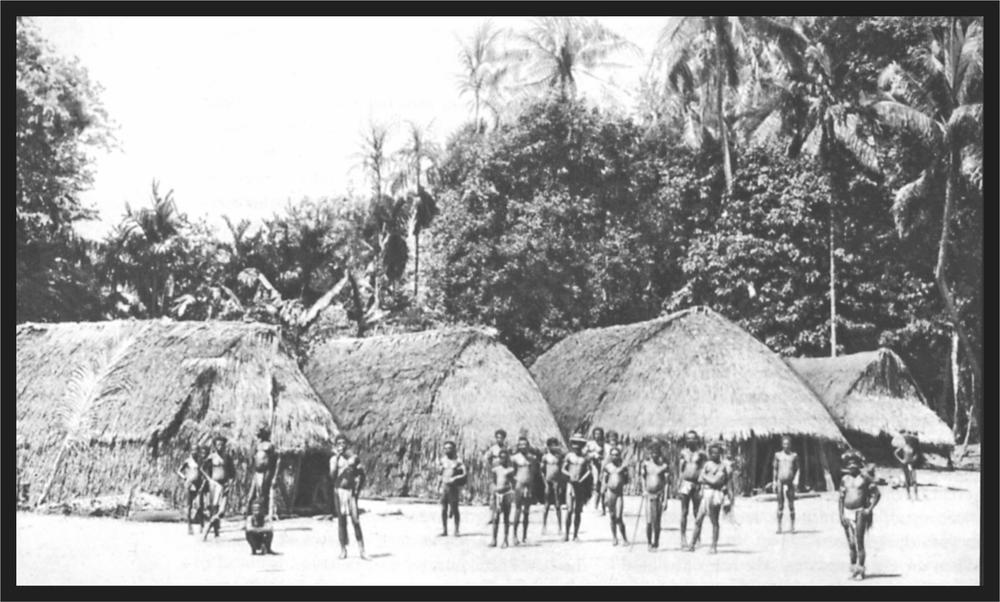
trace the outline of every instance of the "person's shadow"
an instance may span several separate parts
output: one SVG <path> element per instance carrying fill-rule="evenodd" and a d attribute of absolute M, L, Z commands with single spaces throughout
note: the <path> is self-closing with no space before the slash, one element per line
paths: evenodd
<path fill-rule="evenodd" d="M 901 574 L 878 573 L 865 574 L 865 580 L 871 579 L 892 578 L 898 578 L 902 576 Z"/>

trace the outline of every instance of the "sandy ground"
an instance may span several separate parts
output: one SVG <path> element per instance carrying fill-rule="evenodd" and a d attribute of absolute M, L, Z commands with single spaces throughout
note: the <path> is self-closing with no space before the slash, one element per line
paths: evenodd
<path fill-rule="evenodd" d="M 672 499 L 665 515 L 660 551 L 651 554 L 645 547 L 644 525 L 640 525 L 636 546 L 612 547 L 608 522 L 591 507 L 584 512 L 579 543 L 563 543 L 555 531 L 554 513 L 550 518 L 549 534 L 541 535 L 541 512 L 534 506 L 526 547 L 488 548 L 487 507 L 462 507 L 463 536 L 437 538 L 440 526 L 438 506 L 362 500 L 362 520 L 370 561 L 359 560 L 353 541 L 348 560 L 338 560 L 337 523 L 301 518 L 277 522 L 274 547 L 282 555 L 266 557 L 251 556 L 239 522 L 226 522 L 220 539 L 186 535 L 185 525 L 18 513 L 16 524 L 16 580 L 18 584 L 98 584 L 131 585 L 182 584 L 294 585 L 381 584 L 621 584 L 678 585 L 755 584 L 850 585 L 848 549 L 837 519 L 835 494 L 799 500 L 796 534 L 775 535 L 775 502 L 739 497 L 734 512 L 735 522 L 723 520 L 719 555 L 710 555 L 704 546 L 694 553 L 679 551 L 679 504 Z M 922 500 L 908 502 L 904 490 L 885 487 L 868 545 L 868 585 L 974 585 L 979 583 L 979 472 L 921 472 Z M 626 524 L 630 537 L 636 524 L 639 497 L 626 500 Z M 703 542 L 711 537 L 708 521 Z"/>

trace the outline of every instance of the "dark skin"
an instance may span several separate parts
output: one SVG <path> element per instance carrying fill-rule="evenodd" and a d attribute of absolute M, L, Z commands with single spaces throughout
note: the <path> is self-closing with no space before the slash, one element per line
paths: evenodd
<path fill-rule="evenodd" d="M 644 493 L 649 501 L 649 508 L 647 514 L 647 541 L 650 552 L 659 547 L 659 538 L 661 527 L 662 514 L 666 507 L 665 489 L 670 477 L 669 466 L 664 460 L 662 453 L 659 449 L 654 449 L 651 453 L 651 457 L 640 465 L 640 477 L 642 481 Z"/>
<path fill-rule="evenodd" d="M 253 502 L 260 500 L 266 514 L 273 516 L 271 505 L 273 483 L 277 467 L 277 452 L 270 440 L 271 435 L 269 429 L 263 428 L 258 432 L 253 459 L 253 481 L 247 504 L 247 511 L 249 515 Z"/>
<path fill-rule="evenodd" d="M 918 499 L 918 490 L 915 465 L 917 455 L 915 443 L 916 437 L 910 433 L 905 431 L 900 433 L 903 444 L 893 450 L 894 455 L 901 465 L 904 473 L 904 481 L 908 499 L 911 499 L 911 486 L 913 490 L 913 499 Z"/>
<path fill-rule="evenodd" d="M 782 518 L 785 500 L 787 497 L 790 519 L 790 532 L 795 533 L 795 480 L 799 472 L 799 463 L 798 456 L 792 449 L 792 443 L 790 437 L 782 437 L 782 449 L 774 455 L 773 470 L 774 479 L 773 486 L 778 501 L 777 522 L 777 533 L 782 533 Z"/>
<path fill-rule="evenodd" d="M 679 461 L 679 472 L 682 485 L 686 481 L 693 484 L 693 493 L 689 494 L 681 492 L 679 496 L 681 507 L 680 529 L 681 533 L 681 548 L 687 548 L 686 531 L 689 508 L 692 515 L 696 517 L 699 510 L 698 479 L 706 458 L 699 448 L 699 441 L 697 435 L 693 433 L 687 433 L 685 442 L 687 453 L 682 452 Z"/>
<path fill-rule="evenodd" d="M 838 500 L 838 513 L 848 541 L 852 568 L 851 579 L 863 579 L 866 559 L 865 544 L 865 535 L 870 525 L 874 507 L 878 504 L 881 498 L 880 492 L 868 475 L 862 474 L 860 461 L 854 460 L 848 462 L 848 474 L 842 477 Z"/>
<path fill-rule="evenodd" d="M 205 448 L 201 446 L 192 446 L 190 457 L 176 472 L 184 480 L 187 487 L 187 515 L 188 533 L 193 535 L 193 524 L 197 516 L 200 529 L 204 528 L 203 518 L 204 508 L 204 496 L 207 483 L 201 472 L 201 466 L 205 458 Z M 194 503 L 197 499 L 199 507 L 196 514 L 194 510 Z"/>
<path fill-rule="evenodd" d="M 518 545 L 526 539 L 532 495 L 531 489 L 538 469 L 538 457 L 525 438 L 518 441 L 517 452 L 512 459 L 515 469 L 515 482 L 518 490 L 515 496 L 516 505 L 514 523 L 514 544 Z M 522 525 L 522 537 L 518 539 L 517 528 Z"/>
<path fill-rule="evenodd" d="M 627 467 L 622 465 L 622 459 L 620 450 L 616 448 L 611 448 L 609 454 L 609 462 L 604 466 L 602 476 L 606 498 L 606 504 L 610 517 L 610 525 L 613 537 L 613 545 L 617 546 L 619 543 L 617 535 L 619 531 L 623 541 L 628 544 L 623 518 L 624 488 L 630 481 Z"/>
<path fill-rule="evenodd" d="M 548 514 L 551 506 L 555 507 L 559 532 L 562 533 L 562 516 L 560 499 L 563 482 L 561 467 L 563 456 L 557 441 L 549 441 L 548 446 L 548 452 L 540 459 L 545 478 L 545 503 L 543 513 L 543 534 L 546 530 Z"/>
<path fill-rule="evenodd" d="M 459 537 L 460 514 L 459 509 L 459 491 L 461 486 L 455 483 L 465 475 L 465 467 L 457 457 L 456 447 L 453 443 L 449 442 L 444 445 L 444 457 L 440 462 L 441 476 L 441 509 L 442 531 L 441 536 L 448 536 L 448 518 L 450 513 L 454 521 L 454 536 Z"/>
<path fill-rule="evenodd" d="M 704 518 L 708 515 L 713 529 L 710 553 L 715 554 L 717 550 L 720 528 L 719 520 L 722 503 L 718 501 L 718 492 L 725 491 L 733 499 L 732 480 L 728 467 L 722 462 L 722 453 L 720 448 L 713 446 L 709 452 L 709 460 L 702 469 L 699 481 L 710 490 L 705 493 L 710 497 L 702 500 L 696 520 L 695 530 L 689 550 L 693 552 L 699 539 Z"/>
<path fill-rule="evenodd" d="M 572 451 L 563 458 L 562 472 L 568 479 L 567 487 L 568 505 L 568 510 L 564 535 L 564 540 L 569 541 L 571 524 L 573 529 L 573 540 L 577 542 L 582 512 L 585 501 L 577 497 L 576 489 L 588 479 L 593 478 L 591 470 L 591 464 L 583 453 L 583 442 L 577 441 L 572 444 Z"/>
<path fill-rule="evenodd" d="M 493 483 L 493 496 L 496 500 L 496 508 L 492 519 L 493 529 L 493 537 L 490 547 L 496 547 L 500 520 L 501 516 L 504 524 L 504 540 L 501 547 L 508 548 L 510 520 L 511 498 L 513 494 L 515 468 L 511 466 L 509 454 L 506 450 L 502 450 L 498 458 L 498 465 L 492 469 Z"/>

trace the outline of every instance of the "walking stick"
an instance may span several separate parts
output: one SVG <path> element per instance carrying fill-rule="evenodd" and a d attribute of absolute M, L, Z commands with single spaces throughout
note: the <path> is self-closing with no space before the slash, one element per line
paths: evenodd
<path fill-rule="evenodd" d="M 221 520 L 221 513 L 225 510 L 220 508 L 217 512 L 210 517 L 207 523 L 206 529 L 203 533 L 203 541 L 206 541 L 211 528 L 212 523 L 217 519 Z M 209 481 L 221 487 L 225 487 L 213 479 L 199 466 L 199 470 L 204 477 Z"/>
<path fill-rule="evenodd" d="M 642 495 L 640 503 L 639 511 L 637 515 L 637 519 L 633 530 L 632 545 L 628 546 L 630 551 L 635 545 L 636 538 L 638 531 L 638 527 L 641 521 L 643 510 L 646 504 L 646 495 Z"/>

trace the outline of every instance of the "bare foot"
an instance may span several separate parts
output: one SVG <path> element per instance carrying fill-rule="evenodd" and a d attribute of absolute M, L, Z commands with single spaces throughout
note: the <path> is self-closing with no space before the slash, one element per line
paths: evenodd
<path fill-rule="evenodd" d="M 492 542 L 488 544 L 488 547 L 493 547 L 493 548 L 497 547 L 497 543 L 496 541 L 492 541 Z"/>
<path fill-rule="evenodd" d="M 338 555 L 338 559 L 346 559 L 347 557 L 347 550 L 343 548 L 339 556 Z"/>
<path fill-rule="evenodd" d="M 505 540 L 501 545 L 501 548 L 508 548 L 508 541 Z"/>
<path fill-rule="evenodd" d="M 717 547 L 713 545 L 714 546 L 711 546 L 709 553 L 712 554 L 717 554 L 718 552 L 718 551 Z"/>
<path fill-rule="evenodd" d="M 619 544 L 619 543 L 618 539 L 614 539 L 613 542 L 613 546 L 618 546 Z"/>
<path fill-rule="evenodd" d="M 438 533 L 438 537 L 447 537 L 448 535 L 448 533 L 446 531 L 439 534 Z"/>

